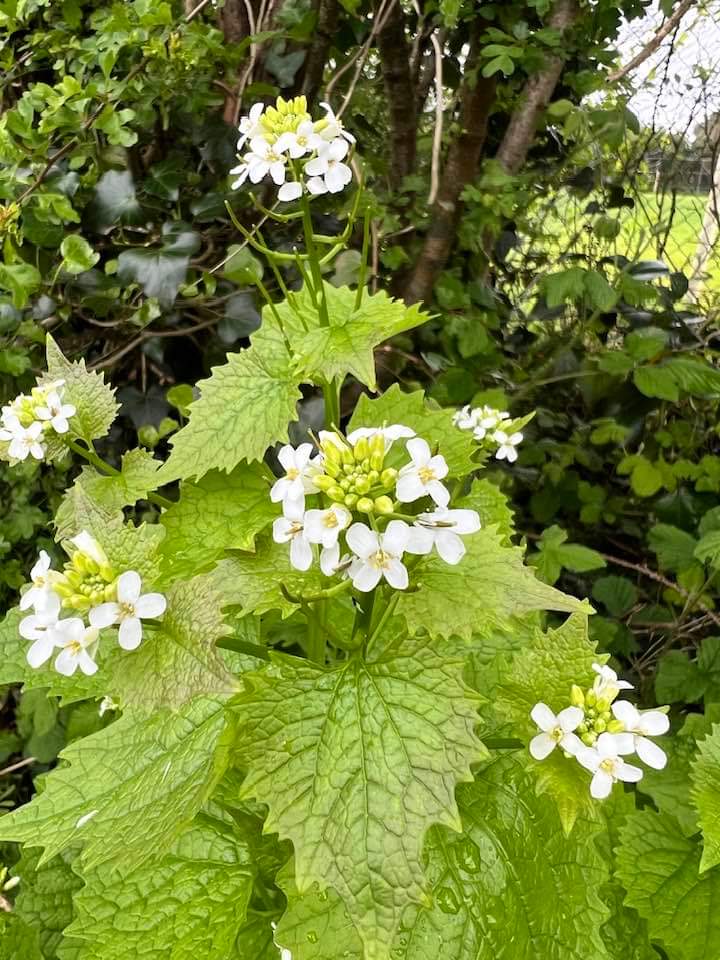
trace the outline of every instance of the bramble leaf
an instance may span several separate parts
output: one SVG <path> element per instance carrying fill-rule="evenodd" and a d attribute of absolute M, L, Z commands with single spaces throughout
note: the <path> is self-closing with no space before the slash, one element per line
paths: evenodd
<path fill-rule="evenodd" d="M 242 796 L 255 798 L 270 807 L 264 829 L 293 840 L 298 891 L 305 893 L 314 883 L 337 890 L 365 946 L 366 960 L 386 960 L 403 909 L 409 902 L 423 902 L 426 896 L 420 849 L 426 830 L 434 823 L 460 827 L 454 793 L 456 782 L 470 779 L 470 764 L 483 756 L 483 749 L 473 730 L 477 721 L 475 698 L 461 680 L 462 660 L 443 658 L 426 639 L 387 644 L 376 659 L 366 662 L 354 657 L 330 669 L 279 655 L 267 669 L 245 676 L 248 690 L 235 700 L 238 723 L 237 753 L 249 769 Z"/>
<path fill-rule="evenodd" d="M 0 819 L 0 840 L 13 840 L 44 848 L 41 865 L 73 844 L 83 842 L 82 863 L 86 869 L 117 858 L 128 871 L 168 849 L 202 806 L 223 772 L 224 754 L 216 748 L 225 725 L 222 700 L 202 697 L 178 712 L 160 711 L 142 722 L 130 712 L 106 728 L 67 747 L 60 755 L 68 764 L 54 770 L 47 778 L 44 791 L 27 804 Z"/>

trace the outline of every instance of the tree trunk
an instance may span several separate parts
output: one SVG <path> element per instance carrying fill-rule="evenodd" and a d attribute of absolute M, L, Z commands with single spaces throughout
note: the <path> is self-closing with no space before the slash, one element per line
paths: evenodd
<path fill-rule="evenodd" d="M 328 50 L 334 38 L 337 29 L 339 9 L 337 0 L 320 0 L 317 4 L 317 19 L 305 65 L 302 87 L 302 92 L 310 101 L 314 101 L 322 84 Z"/>
<path fill-rule="evenodd" d="M 495 78 L 482 78 L 478 72 L 481 28 L 477 27 L 467 59 L 462 87 L 460 116 L 461 130 L 450 146 L 442 174 L 437 198 L 431 210 L 432 219 L 419 257 L 403 291 L 403 297 L 408 304 L 429 300 L 435 282 L 446 263 L 451 252 L 462 210 L 461 195 L 464 188 L 475 178 L 486 137 L 488 118 L 495 96 Z"/>
<path fill-rule="evenodd" d="M 377 44 L 389 108 L 390 132 L 390 162 L 389 181 L 391 189 L 398 189 L 404 177 L 414 171 L 416 158 L 417 114 L 416 95 L 410 60 L 410 47 L 405 36 L 405 16 L 400 2 L 395 2 L 377 38 Z"/>
<path fill-rule="evenodd" d="M 548 57 L 545 67 L 527 81 L 519 104 L 514 111 L 500 146 L 495 157 L 509 174 L 518 172 L 524 164 L 536 134 L 538 120 L 550 101 L 563 69 L 564 59 L 559 56 Z M 579 9 L 575 0 L 558 0 L 547 23 L 547 27 L 563 33 L 578 17 Z"/>

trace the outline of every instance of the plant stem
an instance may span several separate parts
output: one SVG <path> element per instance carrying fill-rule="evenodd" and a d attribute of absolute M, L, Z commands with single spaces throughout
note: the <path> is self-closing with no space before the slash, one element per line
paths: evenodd
<path fill-rule="evenodd" d="M 270 655 L 268 649 L 262 646 L 232 636 L 230 637 L 223 637 L 216 641 L 216 647 L 242 653 L 261 659 L 268 661 L 270 660 Z"/>
<path fill-rule="evenodd" d="M 500 750 L 519 749 L 525 746 L 524 742 L 515 738 L 491 738 L 482 740 L 484 744 L 488 749 L 495 750 Z"/>
<path fill-rule="evenodd" d="M 323 617 L 325 611 L 322 607 L 314 616 L 307 620 L 308 629 L 307 632 L 307 653 L 308 659 L 323 666 L 326 658 L 326 644 Z"/>
<path fill-rule="evenodd" d="M 84 447 L 76 441 L 68 438 L 66 442 L 70 449 L 90 463 L 102 473 L 112 476 L 119 476 L 121 472 L 103 459 L 96 453 L 94 449 Z M 159 494 L 150 491 L 147 495 L 147 499 L 164 509 L 173 506 L 173 502 Z"/>

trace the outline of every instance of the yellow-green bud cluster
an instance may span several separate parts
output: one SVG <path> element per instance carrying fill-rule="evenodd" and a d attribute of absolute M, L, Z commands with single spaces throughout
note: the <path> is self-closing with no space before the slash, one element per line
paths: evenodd
<path fill-rule="evenodd" d="M 113 569 L 107 564 L 100 565 L 96 560 L 77 550 L 64 566 L 64 572 L 55 574 L 52 584 L 53 590 L 61 597 L 62 607 L 84 612 L 97 605 L 116 599 L 116 575 Z"/>
<path fill-rule="evenodd" d="M 323 459 L 324 473 L 313 478 L 313 483 L 333 501 L 366 514 L 376 513 L 387 514 L 393 511 L 393 500 L 388 494 L 395 486 L 398 470 L 384 467 L 385 453 L 385 440 L 381 433 L 369 438 L 361 438 L 352 446 L 336 433 L 333 440 L 323 439 L 320 443 Z"/>
<path fill-rule="evenodd" d="M 278 96 L 275 107 L 267 107 L 260 118 L 260 123 L 263 128 L 265 138 L 268 143 L 274 143 L 281 134 L 296 131 L 300 124 L 312 119 L 307 109 L 307 102 L 305 96 L 298 96 L 287 100 Z"/>
<path fill-rule="evenodd" d="M 619 720 L 615 719 L 611 711 L 611 705 L 617 694 L 607 693 L 599 697 L 592 687 L 584 692 L 578 685 L 572 685 L 570 699 L 571 705 L 581 708 L 584 712 L 584 719 L 574 731 L 586 746 L 592 747 L 602 732 L 617 733 L 623 732 L 624 726 Z"/>

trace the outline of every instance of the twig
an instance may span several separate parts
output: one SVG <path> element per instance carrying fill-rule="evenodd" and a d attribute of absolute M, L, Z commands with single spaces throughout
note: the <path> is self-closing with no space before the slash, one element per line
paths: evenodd
<path fill-rule="evenodd" d="M 196 7 L 190 11 L 185 17 L 185 21 L 189 22 L 198 14 L 199 14 L 210 1 L 211 0 L 200 0 Z"/>
<path fill-rule="evenodd" d="M 683 0 L 677 8 L 653 37 L 632 60 L 608 75 L 607 82 L 613 83 L 623 78 L 639 66 L 660 46 L 662 42 L 675 28 L 689 9 L 695 4 L 696 0 Z"/>
<path fill-rule="evenodd" d="M 433 205 L 436 199 L 439 187 L 440 166 L 443 131 L 443 109 L 444 105 L 443 88 L 442 53 L 439 41 L 434 31 L 430 38 L 435 52 L 435 126 L 433 136 L 431 164 L 430 190 L 428 196 L 428 205 Z"/>
<path fill-rule="evenodd" d="M 36 758 L 31 756 L 15 763 L 1 770 L 0 771 L 0 776 L 7 775 L 17 770 L 36 762 Z"/>
<path fill-rule="evenodd" d="M 111 366 L 146 340 L 158 337 L 174 337 L 185 336 L 214 325 L 217 321 L 214 317 L 189 327 L 178 330 L 169 330 L 161 331 L 145 330 L 127 344 L 118 350 L 106 355 L 96 362 L 88 366 L 89 371 L 98 370 Z"/>

